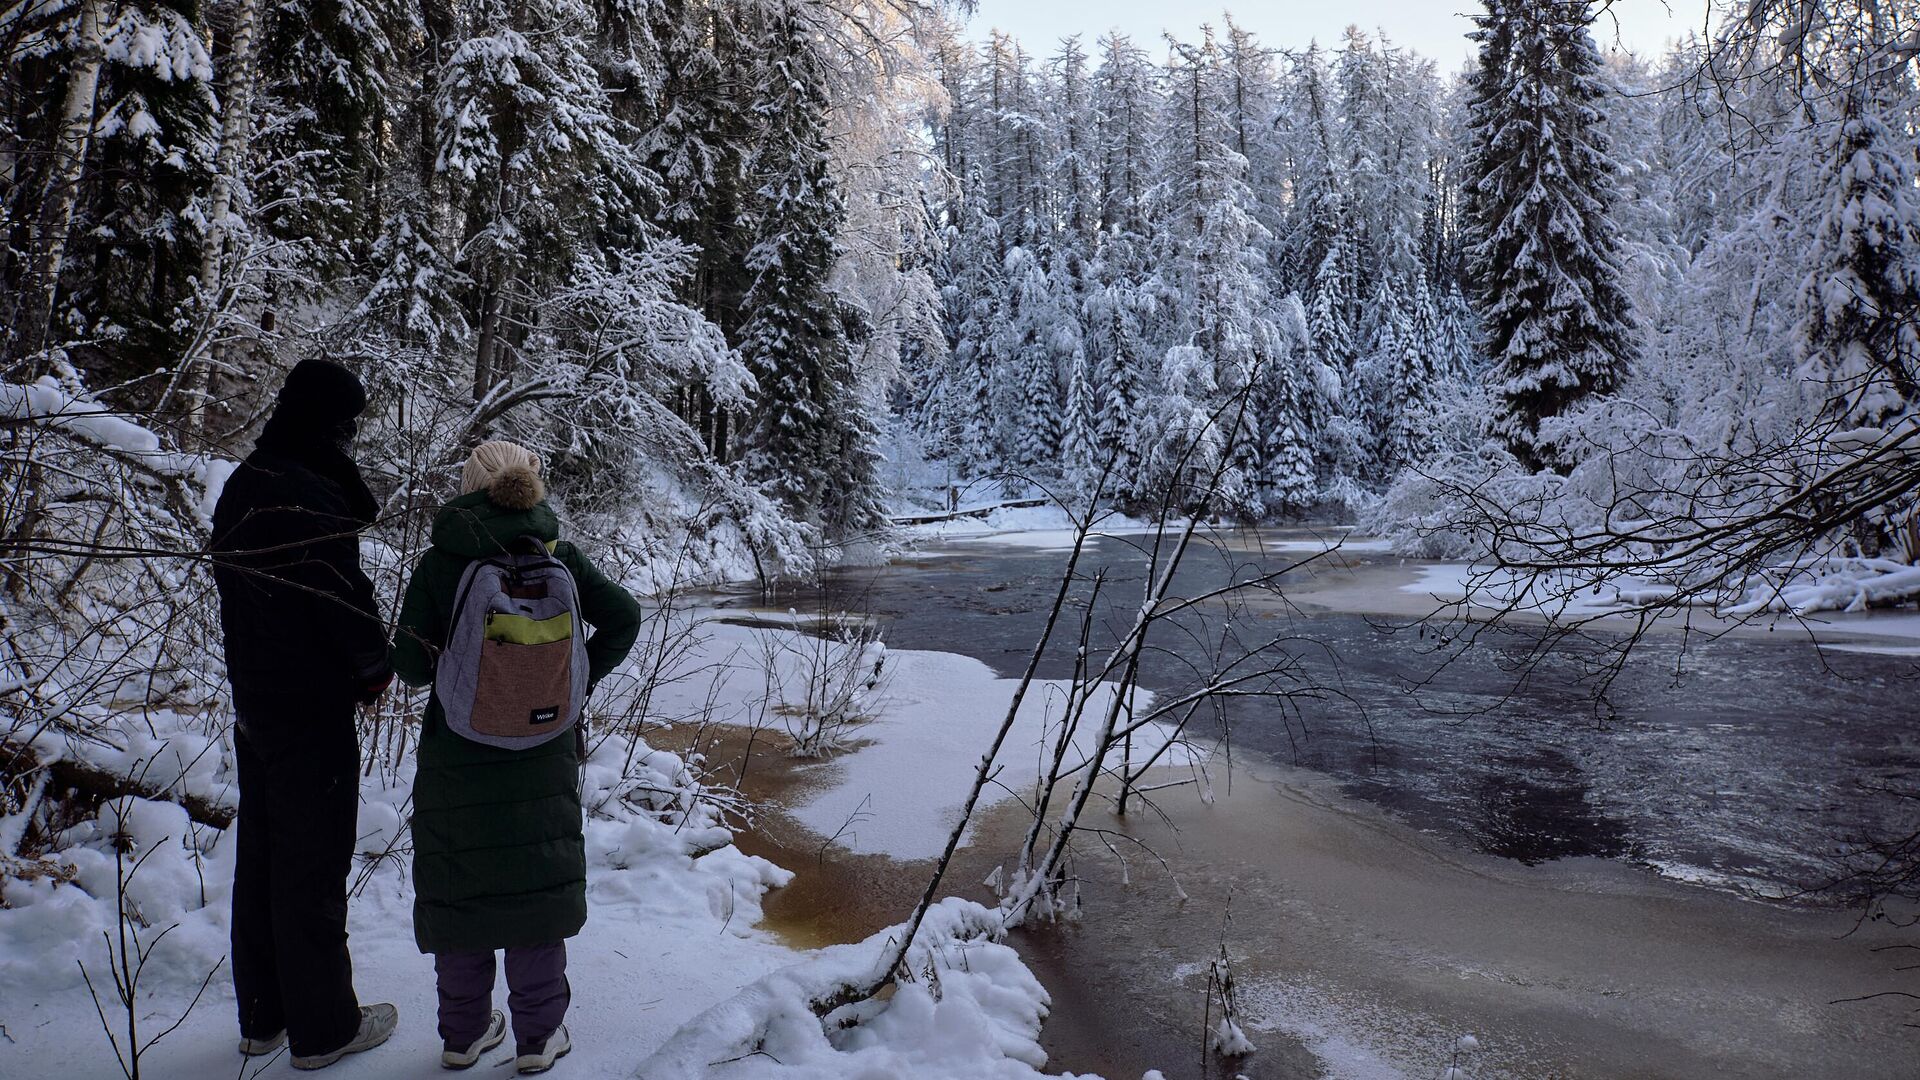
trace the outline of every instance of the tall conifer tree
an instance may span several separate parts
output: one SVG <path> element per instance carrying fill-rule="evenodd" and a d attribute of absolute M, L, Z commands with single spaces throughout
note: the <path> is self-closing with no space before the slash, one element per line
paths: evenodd
<path fill-rule="evenodd" d="M 1589 27 L 1592 16 L 1589 0 L 1485 0 L 1486 14 L 1475 16 L 1481 61 L 1471 80 L 1472 149 L 1465 210 L 1474 241 L 1470 263 L 1480 294 L 1498 408 L 1490 426 L 1526 467 L 1564 470 L 1572 465 L 1567 449 L 1542 438 L 1541 422 L 1567 413 L 1589 395 L 1613 389 L 1632 354 L 1633 319 L 1628 298 L 1618 285 L 1617 235 L 1609 216 L 1617 171 L 1602 124 L 1608 89 Z"/>

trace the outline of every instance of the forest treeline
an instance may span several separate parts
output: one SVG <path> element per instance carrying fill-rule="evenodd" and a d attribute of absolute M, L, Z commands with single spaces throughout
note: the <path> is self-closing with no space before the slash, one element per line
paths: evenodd
<path fill-rule="evenodd" d="M 1915 193 L 1914 14 L 1882 4 L 1747 0 L 1715 9 L 1722 31 L 1649 58 L 1602 50 L 1607 6 L 1569 0 L 1489 0 L 1473 21 L 1477 59 L 1457 75 L 1358 27 L 1336 43 L 1263 44 L 1229 17 L 1192 39 L 1140 42 L 1113 34 L 1035 54 L 1002 34 L 979 47 L 950 34 L 931 50 L 946 100 L 930 122 L 938 165 L 934 216 L 945 225 L 938 266 L 950 356 L 921 366 L 904 406 L 922 414 L 929 451 L 966 477 L 1008 470 L 1084 492 L 1111 463 L 1108 493 L 1147 502 L 1226 451 L 1220 507 L 1247 521 L 1310 513 L 1361 514 L 1431 547 L 1484 547 L 1473 499 L 1552 505 L 1543 518 L 1591 526 L 1640 499 L 1728 517 L 1821 473 L 1826 436 L 1864 426 L 1893 432 L 1912 414 L 1920 362 L 1920 205 Z M 1894 549 L 1904 505 L 1874 507 L 1877 524 L 1856 533 L 1871 555 Z"/>
<path fill-rule="evenodd" d="M 136 417 L 185 454 L 241 453 L 282 372 L 306 354 L 346 360 L 374 389 L 361 448 L 393 513 L 428 503 L 462 448 L 490 435 L 518 438 L 548 454 L 566 510 L 614 544 L 646 548 L 667 533 L 754 553 L 765 568 L 807 570 L 821 550 L 884 526 L 883 464 L 909 484 L 1034 486 L 1141 506 L 1169 494 L 1244 521 L 1323 514 L 1409 527 L 1427 550 L 1488 545 L 1481 500 L 1533 508 L 1530 524 L 1581 528 L 1622 516 L 1726 519 L 1762 508 L 1913 417 L 1920 352 L 1914 11 L 1874 0 L 1727 0 L 1713 34 L 1648 58 L 1607 50 L 1609 6 L 1585 0 L 1486 0 L 1472 25 L 1478 60 L 1455 73 L 1358 27 L 1336 42 L 1262 42 L 1233 20 L 1154 42 L 1106 33 L 1039 45 L 965 36 L 964 7 L 919 0 L 27 0 L 0 11 L 0 365 L 17 385 L 38 380 Z M 1910 485 L 1821 522 L 1855 554 L 1913 556 Z M 10 529 L 47 528 L 46 506 L 10 509 Z M 17 493 L 39 464 L 14 455 Z"/>

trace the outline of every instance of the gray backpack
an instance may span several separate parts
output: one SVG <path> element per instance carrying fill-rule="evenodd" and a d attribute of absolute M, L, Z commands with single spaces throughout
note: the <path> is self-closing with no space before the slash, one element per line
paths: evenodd
<path fill-rule="evenodd" d="M 472 741 L 506 749 L 535 747 L 571 730 L 583 710 L 588 690 L 586 643 L 577 586 L 569 570 L 535 537 L 525 537 L 515 544 L 521 552 L 472 561 L 461 577 L 445 644 L 436 664 L 435 691 L 450 730 Z"/>

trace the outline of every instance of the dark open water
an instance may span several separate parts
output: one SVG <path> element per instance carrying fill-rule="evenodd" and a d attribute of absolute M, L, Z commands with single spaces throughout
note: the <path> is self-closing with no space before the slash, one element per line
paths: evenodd
<path fill-rule="evenodd" d="M 1696 640 L 1683 651 L 1678 634 L 1649 635 L 1598 706 L 1589 668 L 1603 652 L 1596 643 L 1566 642 L 1521 680 L 1516 668 L 1538 630 L 1488 631 L 1470 650 L 1441 650 L 1406 619 L 1298 611 L 1265 596 L 1232 620 L 1239 647 L 1266 644 L 1265 660 L 1287 666 L 1287 686 L 1325 688 L 1285 702 L 1236 702 L 1230 712 L 1196 720 L 1194 735 L 1228 740 L 1235 754 L 1254 754 L 1335 777 L 1343 789 L 1457 845 L 1529 863 L 1576 855 L 1623 860 L 1673 876 L 1746 892 L 1781 895 L 1828 884 L 1854 842 L 1911 825 L 1912 802 L 1884 792 L 1920 788 L 1920 686 L 1912 658 L 1814 650 L 1804 638 Z M 938 548 L 938 557 L 836 573 L 820 589 L 787 594 L 779 602 L 806 611 L 865 611 L 884 620 L 889 647 L 961 652 L 1017 678 L 1043 625 L 1066 554 L 986 543 Z M 1108 574 L 1093 645 L 1112 640 L 1140 600 L 1145 562 L 1132 540 L 1103 537 L 1082 560 L 1081 572 Z M 1163 693 L 1189 686 L 1221 640 L 1223 610 L 1162 632 L 1144 670 L 1143 684 Z M 1185 595 L 1260 571 L 1258 558 L 1203 549 L 1188 556 L 1175 591 Z M 1044 677 L 1070 676 L 1073 627 L 1063 626 L 1040 669 Z"/>

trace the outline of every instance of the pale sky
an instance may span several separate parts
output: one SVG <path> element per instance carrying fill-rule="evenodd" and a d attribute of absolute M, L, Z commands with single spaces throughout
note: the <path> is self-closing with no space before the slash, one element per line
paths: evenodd
<path fill-rule="evenodd" d="M 1383 30 L 1391 41 L 1437 60 L 1443 75 L 1457 70 L 1469 57 L 1470 45 L 1462 36 L 1472 27 L 1464 13 L 1482 10 L 1476 0 L 1242 0 L 1238 3 L 1201 0 L 978 0 L 978 11 L 968 25 L 969 36 L 983 41 L 994 27 L 1014 34 L 1031 54 L 1052 54 L 1059 38 L 1078 32 L 1090 53 L 1099 35 L 1116 27 L 1149 49 L 1158 52 L 1163 29 L 1191 39 L 1202 22 L 1220 23 L 1220 11 L 1228 11 L 1267 46 L 1298 49 L 1317 37 L 1324 47 L 1337 45 L 1347 24 L 1357 24 L 1368 31 Z M 1595 36 L 1604 51 L 1617 43 L 1655 60 L 1668 41 L 1702 27 L 1709 0 L 1616 0 L 1595 25 Z"/>

